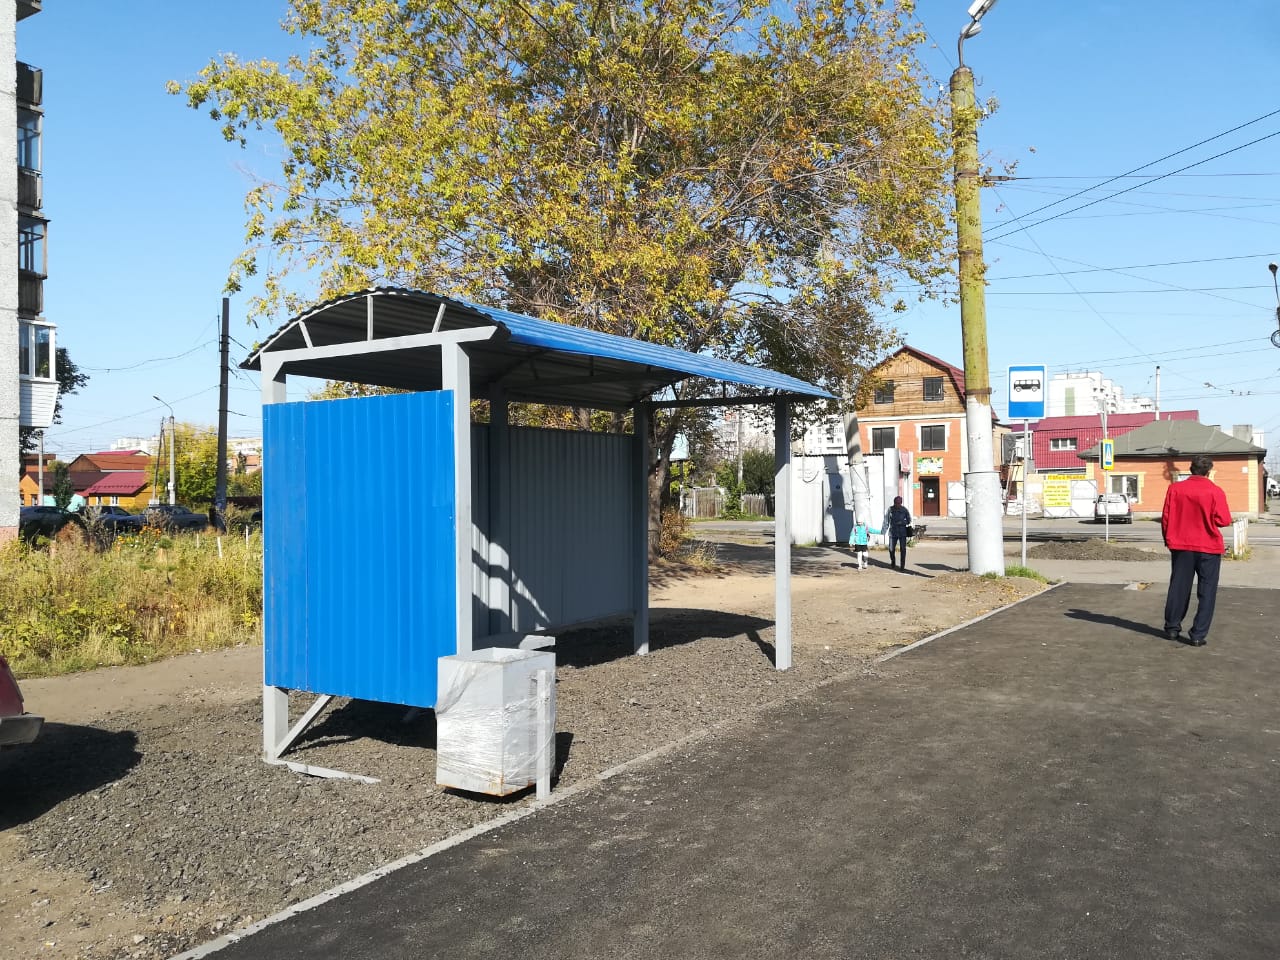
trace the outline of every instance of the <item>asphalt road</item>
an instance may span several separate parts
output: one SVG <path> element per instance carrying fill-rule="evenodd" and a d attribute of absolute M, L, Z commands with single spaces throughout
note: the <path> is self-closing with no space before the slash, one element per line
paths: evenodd
<path fill-rule="evenodd" d="M 1280 592 L 1241 588 L 1223 589 L 1209 645 L 1199 650 L 1167 642 L 1158 631 L 1164 591 L 1069 583 L 886 662 L 881 677 L 849 680 L 743 720 L 727 732 L 630 769 L 597 787 L 272 926 L 215 954 L 218 960 L 241 958 L 545 958 L 980 958 L 1271 959 L 1280 954 L 1280 811 L 1275 801 L 1280 735 Z"/>
<path fill-rule="evenodd" d="M 1162 538 L 1158 520 L 1138 519 L 1130 523 L 1100 523 L 1086 519 L 1051 519 L 1027 518 L 1027 542 L 1044 542 L 1054 540 L 1108 537 L 1113 542 L 1160 543 Z M 715 535 L 766 536 L 771 538 L 775 527 L 772 520 L 720 521 L 698 521 L 692 529 Z M 965 540 L 967 534 L 965 518 L 917 517 L 916 521 L 927 526 L 926 538 L 936 540 Z M 1262 544 L 1280 544 L 1280 515 L 1269 514 L 1250 522 L 1250 542 Z M 1022 534 L 1021 518 L 1005 517 L 1003 525 L 1003 537 L 1006 542 L 1020 542 Z"/>

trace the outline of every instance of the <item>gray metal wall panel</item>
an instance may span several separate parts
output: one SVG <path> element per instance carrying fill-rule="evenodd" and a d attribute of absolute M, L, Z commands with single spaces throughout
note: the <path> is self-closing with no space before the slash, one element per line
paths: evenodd
<path fill-rule="evenodd" d="M 631 610 L 630 586 L 633 556 L 629 492 L 633 456 L 631 438 L 627 436 L 512 427 L 510 431 L 511 451 L 510 557 L 513 574 L 512 601 L 512 629 L 516 632 L 544 630 Z"/>
<path fill-rule="evenodd" d="M 472 567 L 473 601 L 472 634 L 474 639 L 479 639 L 489 634 L 488 532 L 489 528 L 489 457 L 487 425 L 478 424 L 471 427 L 472 481 L 473 562 Z"/>
<path fill-rule="evenodd" d="M 272 686 L 426 707 L 435 706 L 438 657 L 457 652 L 453 534 L 454 516 L 452 393 L 441 392 L 335 401 L 269 405 L 264 408 L 264 451 L 271 473 L 264 472 L 265 589 L 265 682 Z M 340 453 L 362 448 L 399 450 L 396 467 L 380 476 L 382 502 L 407 508 L 351 510 L 351 460 Z"/>

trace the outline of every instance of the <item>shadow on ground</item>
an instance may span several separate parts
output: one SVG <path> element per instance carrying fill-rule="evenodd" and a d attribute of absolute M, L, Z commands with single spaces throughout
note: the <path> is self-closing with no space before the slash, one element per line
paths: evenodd
<path fill-rule="evenodd" d="M 91 727 L 58 723 L 45 723 L 38 738 L 30 744 L 0 753 L 0 829 L 8 829 L 35 819 L 65 800 L 94 790 L 119 780 L 140 761 L 136 734 L 131 731 L 110 732 Z"/>

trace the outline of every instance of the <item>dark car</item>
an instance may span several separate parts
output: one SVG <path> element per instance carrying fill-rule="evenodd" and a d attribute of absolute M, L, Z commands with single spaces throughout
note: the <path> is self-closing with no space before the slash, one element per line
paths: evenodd
<path fill-rule="evenodd" d="M 182 531 L 202 531 L 206 529 L 209 522 L 207 514 L 194 512 L 180 505 L 160 504 L 149 506 L 143 514 L 146 525 L 154 527 L 170 533 Z"/>
<path fill-rule="evenodd" d="M 39 733 L 43 723 L 42 717 L 25 712 L 24 703 L 21 693 L 7 661 L 4 657 L 0 655 L 0 748 L 28 743 L 35 739 Z"/>
<path fill-rule="evenodd" d="M 134 514 L 122 507 L 115 505 L 96 505 L 83 507 L 82 511 L 86 524 L 91 528 L 96 525 L 103 529 L 116 533 L 136 532 L 144 526 L 145 521 L 142 515 Z"/>
<path fill-rule="evenodd" d="M 56 506 L 43 505 L 20 507 L 19 526 L 19 536 L 24 539 L 31 540 L 38 536 L 53 539 L 61 529 L 71 523 L 83 525 L 83 521 L 76 513 L 62 509 Z"/>

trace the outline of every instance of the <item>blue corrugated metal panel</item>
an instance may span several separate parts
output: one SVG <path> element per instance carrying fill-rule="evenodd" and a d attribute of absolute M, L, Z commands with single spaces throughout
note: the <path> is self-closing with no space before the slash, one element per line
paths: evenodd
<path fill-rule="evenodd" d="M 435 706 L 438 657 L 456 653 L 454 518 L 452 392 L 440 392 L 334 401 L 268 405 L 264 409 L 264 457 L 273 472 L 264 474 L 266 621 L 264 625 L 266 684 L 287 688 L 425 707 Z M 395 469 L 379 472 L 378 503 L 360 503 L 361 476 L 352 470 L 352 451 L 397 450 Z"/>
<path fill-rule="evenodd" d="M 509 330 L 515 342 L 578 355 L 603 357 L 678 371 L 695 376 L 818 398 L 834 398 L 833 394 L 820 387 L 782 373 L 660 345 L 539 319 L 499 309 L 461 301 L 470 307 L 493 318 Z"/>
<path fill-rule="evenodd" d="M 511 467 L 510 548 L 512 573 L 513 629 L 519 632 L 547 629 L 631 610 L 631 565 L 630 482 L 633 448 L 630 437 L 551 430 L 511 428 Z"/>

